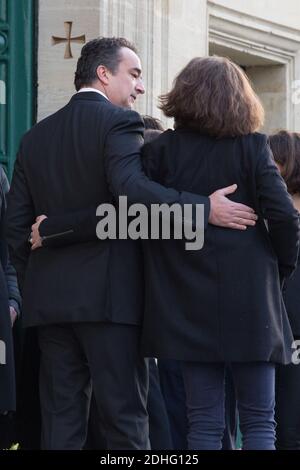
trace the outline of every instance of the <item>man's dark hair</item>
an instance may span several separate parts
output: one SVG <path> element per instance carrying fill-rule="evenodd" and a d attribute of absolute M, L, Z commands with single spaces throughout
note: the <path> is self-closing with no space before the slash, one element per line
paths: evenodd
<path fill-rule="evenodd" d="M 149 115 L 144 115 L 142 116 L 144 123 L 145 129 L 150 129 L 163 131 L 165 130 L 163 126 L 161 121 L 157 118 L 155 118 Z"/>
<path fill-rule="evenodd" d="M 154 129 L 148 128 L 150 129 L 145 128 L 144 137 L 144 143 L 146 144 L 151 142 L 157 138 L 161 135 L 163 131 L 158 129 Z"/>
<path fill-rule="evenodd" d="M 136 47 L 125 38 L 117 38 L 113 37 L 111 38 L 98 38 L 90 41 L 84 45 L 81 51 L 81 55 L 78 60 L 75 75 L 74 84 L 77 91 L 84 86 L 91 85 L 97 78 L 97 67 L 101 65 L 105 66 L 113 75 L 117 71 L 119 63 L 121 60 L 120 49 L 126 47 L 137 53 Z"/>

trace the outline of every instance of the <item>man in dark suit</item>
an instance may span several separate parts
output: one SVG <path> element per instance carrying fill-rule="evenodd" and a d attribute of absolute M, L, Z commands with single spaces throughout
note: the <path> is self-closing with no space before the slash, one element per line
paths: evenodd
<path fill-rule="evenodd" d="M 23 137 L 16 162 L 8 204 L 7 235 L 13 262 L 17 270 L 23 293 L 24 326 L 38 326 L 39 341 L 41 352 L 40 389 L 42 420 L 42 448 L 47 449 L 80 449 L 85 441 L 91 381 L 102 425 L 105 429 L 108 449 L 145 449 L 149 447 L 146 405 L 147 391 L 147 367 L 139 352 L 139 326 L 143 309 L 143 296 L 139 288 L 142 274 L 135 268 L 141 264 L 140 254 L 132 240 L 97 240 L 95 236 L 94 209 L 98 204 L 112 202 L 112 195 L 127 194 L 129 202 L 157 203 L 204 204 L 206 225 L 209 217 L 209 198 L 168 189 L 149 180 L 141 170 L 140 149 L 143 142 L 143 124 L 139 115 L 129 109 L 138 95 L 144 93 L 140 61 L 133 46 L 123 38 L 104 38 L 91 41 L 83 47 L 75 75 L 75 86 L 78 92 L 65 107 L 36 125 Z M 44 229 L 51 234 L 51 221 L 64 220 L 63 228 L 59 238 L 66 245 L 57 250 L 50 250 L 45 239 L 45 249 L 30 252 L 29 237 L 32 225 L 39 214 L 47 214 L 49 219 L 43 221 Z M 249 208 L 224 201 L 223 193 L 213 197 L 210 218 L 222 218 L 226 226 L 253 224 L 255 216 Z M 86 243 L 75 243 L 82 240 L 83 231 Z M 86 216 L 86 207 L 91 209 Z"/>

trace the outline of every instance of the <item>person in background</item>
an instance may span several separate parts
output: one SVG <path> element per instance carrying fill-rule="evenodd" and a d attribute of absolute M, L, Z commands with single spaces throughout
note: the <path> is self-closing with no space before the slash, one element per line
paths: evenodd
<path fill-rule="evenodd" d="M 14 269 L 9 261 L 7 245 L 4 234 L 4 222 L 6 207 L 6 196 L 9 190 L 9 183 L 3 168 L 0 165 L 0 446 L 3 448 L 10 446 L 12 442 L 14 430 L 14 417 L 12 412 L 16 409 L 15 370 L 14 358 L 12 329 L 16 320 L 20 313 L 21 299 L 18 287 L 16 275 Z"/>
<path fill-rule="evenodd" d="M 149 358 L 149 389 L 148 394 L 147 409 L 149 417 L 149 434 L 151 450 L 170 450 L 174 449 L 171 434 L 168 416 L 165 401 L 161 390 L 158 369 L 154 358 Z M 104 428 L 99 430 L 99 420 L 100 420 L 94 395 L 92 394 L 89 419 L 89 426 L 87 440 L 85 448 L 90 449 L 107 449 L 107 445 Z M 145 143 L 149 142 L 159 136 L 163 130 L 161 122 L 157 119 L 151 116 L 143 116 L 145 126 L 144 139 Z M 136 242 L 141 250 L 141 242 L 137 241 Z M 143 271 L 143 267 L 141 263 L 140 269 L 141 275 Z"/>
<path fill-rule="evenodd" d="M 161 450 L 176 449 L 172 440 L 172 436 L 167 408 L 167 404 L 163 395 L 160 383 L 159 370 L 154 358 L 149 358 L 149 387 L 147 408 L 149 417 L 149 435 L 151 447 L 152 450 Z M 160 135 L 164 130 L 163 126 L 160 120 L 148 115 L 144 115 L 143 119 L 145 127 L 144 138 L 145 144 L 152 141 Z"/>
<path fill-rule="evenodd" d="M 263 122 L 264 111 L 245 74 L 238 66 L 226 58 L 216 57 L 193 58 L 179 74 L 170 92 L 161 97 L 161 108 L 166 116 L 175 118 L 175 130 L 169 130 L 144 147 L 142 154 L 145 171 L 154 181 L 185 191 L 194 192 L 201 189 L 201 194 L 210 194 L 217 188 L 237 182 L 237 191 L 230 197 L 256 209 L 258 216 L 258 223 L 245 231 L 233 231 L 209 224 L 205 232 L 204 244 L 201 250 L 187 251 L 184 239 L 152 240 L 143 241 L 145 268 L 145 312 L 143 324 L 142 347 L 145 357 L 169 358 L 183 361 L 183 374 L 187 400 L 187 410 L 189 426 L 188 447 L 194 450 L 221 450 L 225 424 L 225 367 L 230 364 L 236 390 L 241 430 L 244 450 L 275 450 L 275 363 L 287 364 L 291 362 L 292 334 L 281 296 L 280 282 L 291 275 L 296 266 L 299 243 L 299 217 L 275 164 L 265 135 L 256 133 Z"/>
<path fill-rule="evenodd" d="M 275 419 L 277 423 L 276 432 L 276 448 L 279 450 L 300 450 L 300 364 L 297 362 L 286 365 L 278 365 L 276 371 L 276 388 L 275 392 L 276 396 Z M 300 213 L 300 133 L 292 132 L 282 130 L 269 137 L 270 146 L 276 163 L 287 186 L 288 191 L 291 195 L 296 210 Z M 300 260 L 298 256 L 298 262 L 297 267 L 291 279 L 286 280 L 283 290 L 283 297 L 295 341 L 300 340 Z M 300 342 L 297 342 L 291 352 L 297 348 L 297 344 L 299 349 Z"/>
<path fill-rule="evenodd" d="M 143 119 L 145 128 L 147 131 L 144 135 L 145 139 L 145 144 L 147 139 L 148 141 L 152 140 L 151 137 L 149 139 L 146 137 L 151 136 L 151 132 L 148 131 L 154 130 L 162 132 L 165 130 L 160 119 L 152 117 L 153 116 L 147 115 L 143 115 Z"/>

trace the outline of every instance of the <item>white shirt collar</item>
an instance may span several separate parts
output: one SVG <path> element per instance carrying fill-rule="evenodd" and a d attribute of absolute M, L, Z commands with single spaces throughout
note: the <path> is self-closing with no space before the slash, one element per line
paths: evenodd
<path fill-rule="evenodd" d="M 104 93 L 97 89 L 92 87 L 84 87 L 79 89 L 77 93 L 84 92 L 94 92 L 98 93 L 104 97 L 108 100 L 107 96 Z"/>

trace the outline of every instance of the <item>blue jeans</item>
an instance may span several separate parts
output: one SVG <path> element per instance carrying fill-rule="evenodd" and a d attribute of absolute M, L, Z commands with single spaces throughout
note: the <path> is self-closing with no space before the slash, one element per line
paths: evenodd
<path fill-rule="evenodd" d="M 181 361 L 168 359 L 158 359 L 158 365 L 161 389 L 165 402 L 168 415 L 174 450 L 186 450 L 188 447 L 187 441 L 188 427 L 186 405 L 186 395 L 184 386 Z M 238 421 L 235 392 L 231 371 L 226 367 L 225 380 L 225 393 L 226 397 L 225 406 L 225 430 L 222 442 L 222 450 L 231 450 L 235 449 L 235 444 L 237 437 L 237 425 Z M 151 427 L 150 414 L 149 416 L 150 431 Z M 151 436 L 150 432 L 150 440 L 152 448 Z M 150 390 L 151 381 L 150 380 L 149 389 Z"/>
<path fill-rule="evenodd" d="M 188 447 L 192 450 L 217 450 L 221 449 L 225 425 L 225 364 L 220 363 L 183 362 L 182 366 L 187 399 L 187 409 L 189 426 L 188 439 Z M 232 363 L 231 368 L 237 396 L 241 432 L 243 437 L 243 450 L 275 450 L 275 422 L 274 418 L 275 396 L 275 364 L 263 362 L 252 363 Z"/>

